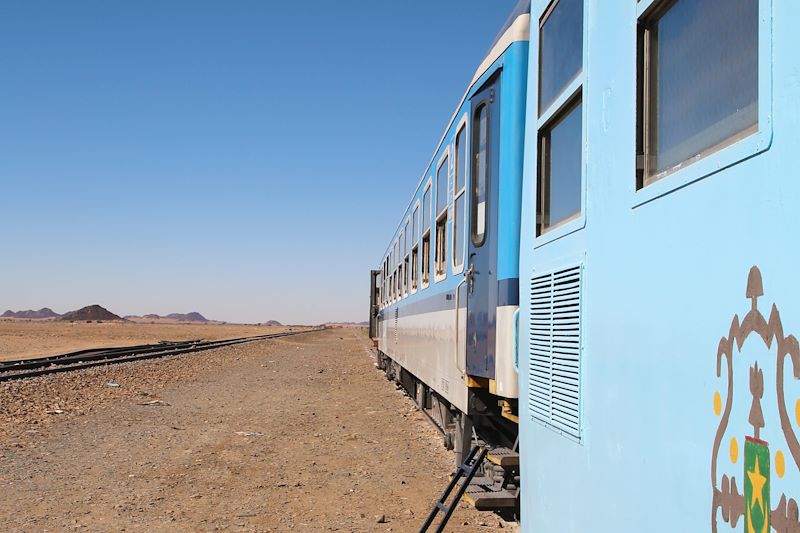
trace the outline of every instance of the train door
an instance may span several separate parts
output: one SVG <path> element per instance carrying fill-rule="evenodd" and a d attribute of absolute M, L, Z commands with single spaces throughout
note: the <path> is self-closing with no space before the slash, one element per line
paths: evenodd
<path fill-rule="evenodd" d="M 371 339 L 375 339 L 379 336 L 378 326 L 379 310 L 380 298 L 381 298 L 379 281 L 381 272 L 380 270 L 372 270 L 370 273 L 370 299 L 369 322 L 369 336 Z"/>
<path fill-rule="evenodd" d="M 471 100 L 471 130 L 470 215 L 467 274 L 466 371 L 468 375 L 493 379 L 495 375 L 495 320 L 497 300 L 497 249 L 496 245 L 498 192 L 499 90 L 499 77 L 494 77 Z"/>

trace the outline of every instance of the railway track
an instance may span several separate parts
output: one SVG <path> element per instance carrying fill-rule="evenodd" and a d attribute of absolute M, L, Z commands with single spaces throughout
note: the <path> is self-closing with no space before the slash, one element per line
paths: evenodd
<path fill-rule="evenodd" d="M 302 331 L 288 332 L 210 341 L 197 340 L 173 342 L 162 342 L 154 344 L 96 349 L 88 349 L 55 356 L 0 362 L 0 382 L 30 378 L 51 374 L 79 370 L 98 366 L 153 359 L 202 351 L 257 341 L 291 336 L 320 331 L 320 328 Z"/>

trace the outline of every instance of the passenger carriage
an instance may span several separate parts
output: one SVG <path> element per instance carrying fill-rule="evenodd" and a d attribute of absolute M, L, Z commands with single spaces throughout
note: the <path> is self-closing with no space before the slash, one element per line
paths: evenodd
<path fill-rule="evenodd" d="M 800 3 L 781 0 L 645 0 L 633 1 L 559 0 L 532 3 L 520 251 L 520 422 L 523 530 L 541 532 L 636 531 L 797 532 L 800 491 L 800 357 L 795 336 L 800 332 L 800 291 L 797 280 L 797 206 L 800 192 L 794 161 L 800 147 L 800 42 L 796 28 Z"/>
<path fill-rule="evenodd" d="M 388 363 L 450 405 L 457 417 L 466 412 L 483 434 L 512 435 L 494 421 L 518 418 L 523 532 L 650 531 L 726 531 L 800 533 L 800 343 L 800 297 L 795 268 L 800 188 L 793 162 L 800 145 L 800 42 L 793 24 L 800 16 L 800 3 L 783 0 L 647 0 L 611 2 L 595 0 L 537 0 L 530 7 L 529 25 L 472 84 L 409 208 L 409 219 L 436 171 L 465 115 L 472 159 L 465 181 L 467 235 L 463 261 L 466 277 L 454 268 L 425 291 L 395 295 L 395 274 L 406 256 L 388 251 L 382 277 L 379 348 Z M 499 87 L 499 111 L 489 110 L 486 218 L 476 217 L 475 160 L 475 114 L 491 87 Z M 518 389 L 508 388 L 506 370 L 514 368 L 513 308 L 519 303 Z M 450 237 L 455 210 L 449 191 L 445 235 Z M 482 250 L 471 237 L 485 219 L 486 243 Z M 518 285 L 517 299 L 504 300 L 503 281 Z M 501 409 L 488 415 L 480 408 L 496 401 Z M 392 243 L 402 241 L 402 223 Z"/>
<path fill-rule="evenodd" d="M 385 368 L 427 407 L 445 433 L 447 443 L 456 448 L 457 457 L 470 446 L 474 429 L 484 441 L 513 448 L 517 434 L 517 403 L 519 387 L 514 358 L 515 316 L 518 306 L 519 223 L 528 48 L 529 14 L 526 6 L 516 10 L 481 64 L 448 125 L 406 209 L 384 255 L 379 271 L 374 271 L 376 339 Z"/>

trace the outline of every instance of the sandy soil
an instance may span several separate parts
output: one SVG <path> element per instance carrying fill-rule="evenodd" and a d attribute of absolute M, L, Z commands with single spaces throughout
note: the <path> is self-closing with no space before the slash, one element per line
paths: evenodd
<path fill-rule="evenodd" d="M 213 340 L 271 333 L 289 329 L 285 327 L 224 324 L 149 324 L 125 322 L 105 322 L 101 323 L 42 321 L 0 320 L 0 361 L 59 354 L 88 348 L 120 346 L 154 343 L 162 340 L 171 341 L 202 339 Z"/>
<path fill-rule="evenodd" d="M 0 385 L 0 531 L 257 531 L 261 532 L 374 531 L 416 532 L 449 478 L 453 455 L 442 448 L 440 436 L 418 413 L 411 402 L 375 369 L 363 333 L 356 330 L 329 330 L 291 338 L 266 341 L 162 360 L 126 364 Z M 461 504 L 447 531 L 472 533 L 500 528 L 495 515 L 480 513 Z"/>

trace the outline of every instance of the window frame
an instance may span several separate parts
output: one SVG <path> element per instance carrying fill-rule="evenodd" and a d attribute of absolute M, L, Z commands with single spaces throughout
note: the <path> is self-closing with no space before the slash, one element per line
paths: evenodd
<path fill-rule="evenodd" d="M 772 26 L 773 0 L 758 0 L 758 124 L 755 132 L 744 136 L 735 136 L 708 150 L 696 160 L 684 162 L 680 167 L 661 174 L 659 178 L 640 186 L 639 164 L 640 140 L 646 103 L 642 97 L 641 90 L 643 81 L 645 58 L 643 30 L 645 24 L 671 7 L 672 0 L 639 0 L 636 9 L 637 39 L 636 60 L 636 120 L 637 150 L 634 158 L 633 179 L 629 180 L 629 190 L 632 208 L 639 207 L 697 181 L 704 179 L 766 151 L 771 147 L 773 138 L 772 53 Z"/>
<path fill-rule="evenodd" d="M 420 269 L 421 275 L 420 284 L 421 290 L 428 288 L 431 284 L 430 268 L 431 264 L 431 255 L 430 250 L 431 246 L 431 237 L 430 230 L 427 230 L 423 236 L 420 246 Z M 427 243 L 427 248 L 427 271 L 425 268 L 425 246 Z M 425 275 L 427 272 L 427 278 Z"/>
<path fill-rule="evenodd" d="M 409 298 L 410 290 L 410 277 L 409 270 L 411 255 L 410 253 L 405 256 L 402 268 L 403 268 L 403 299 Z"/>
<path fill-rule="evenodd" d="M 417 199 L 414 204 L 412 211 L 411 219 L 412 237 L 412 247 L 418 245 L 419 243 L 421 232 L 421 225 L 420 208 L 421 200 Z"/>
<path fill-rule="evenodd" d="M 536 162 L 535 199 L 535 218 L 533 247 L 535 249 L 583 229 L 586 225 L 587 209 L 587 183 L 588 153 L 587 148 L 588 128 L 587 97 L 590 83 L 587 76 L 589 53 L 588 21 L 591 17 L 592 2 L 583 0 L 582 43 L 583 48 L 582 55 L 582 68 L 546 110 L 537 111 L 535 144 Z M 580 98 L 582 107 L 581 120 L 581 140 L 582 150 L 581 173 L 581 209 L 578 215 L 557 225 L 538 236 L 540 163 L 542 156 L 539 142 L 541 131 L 553 122 L 565 110 L 574 103 L 576 98 Z M 539 57 L 541 29 L 555 9 L 560 0 L 552 0 L 540 8 L 537 13 L 538 25 L 534 25 L 532 16 L 532 30 L 536 28 L 537 35 L 531 35 L 530 45 L 536 47 L 535 53 L 531 50 L 530 57 Z M 537 88 L 540 83 L 541 64 L 540 60 L 532 70 L 535 74 Z"/>
<path fill-rule="evenodd" d="M 412 238 L 409 234 L 411 223 L 411 215 L 408 215 L 405 220 L 404 229 L 402 233 L 403 245 L 403 292 L 403 299 L 407 298 L 410 294 L 410 276 L 408 270 L 410 264 L 411 250 L 413 246 Z"/>
<path fill-rule="evenodd" d="M 545 5 L 538 18 L 537 48 L 536 59 L 537 57 L 537 67 L 541 65 L 542 60 L 541 39 L 541 31 L 549 18 L 553 13 L 561 0 L 552 0 Z M 563 91 L 566 91 L 573 85 L 577 78 L 581 77 L 586 69 L 586 53 L 588 49 L 586 43 L 587 31 L 586 33 L 587 6 L 585 1 L 581 0 L 583 3 L 583 31 L 582 40 L 583 44 L 581 69 L 563 89 L 559 96 L 563 96 Z M 537 68 L 537 100 L 536 104 L 537 116 L 540 118 L 557 103 L 560 98 L 556 98 L 546 108 L 542 106 L 541 95 L 542 89 L 541 70 Z"/>
<path fill-rule="evenodd" d="M 484 229 L 481 240 L 476 240 L 477 206 L 475 202 L 477 198 L 474 188 L 475 184 L 472 179 L 474 176 L 470 170 L 469 199 L 469 242 L 476 248 L 483 246 L 485 244 L 488 231 L 488 205 L 484 206 L 485 211 L 484 218 Z M 485 193 L 488 204 L 490 178 L 489 173 L 491 142 L 491 103 L 488 98 L 481 98 L 470 111 L 470 121 L 474 127 L 476 119 L 476 113 L 481 107 L 485 107 L 487 111 L 486 126 L 487 148 L 487 152 L 485 160 L 487 167 L 485 179 Z M 477 142 L 476 139 L 471 138 L 469 144 L 470 150 L 469 154 L 470 168 L 472 170 L 475 156 L 475 147 L 472 143 Z"/>
<path fill-rule="evenodd" d="M 420 281 L 420 257 L 421 223 L 420 210 L 421 200 L 417 199 L 413 205 L 412 213 L 410 217 L 412 234 L 411 243 L 412 241 L 410 257 L 411 278 L 410 295 L 415 294 L 420 288 L 419 279 Z M 417 260 L 415 267 L 414 262 L 415 254 Z"/>
<path fill-rule="evenodd" d="M 435 173 L 437 186 L 436 189 L 436 199 L 432 220 L 437 220 L 448 210 L 450 205 L 451 177 L 450 152 L 450 145 L 448 144 L 438 160 Z M 438 205 L 439 198 L 438 181 L 439 173 L 446 159 L 447 162 L 445 192 L 446 197 L 443 210 L 437 211 L 435 209 Z"/>
<path fill-rule="evenodd" d="M 469 231 L 467 213 L 469 206 L 467 191 L 470 177 L 471 144 L 469 122 L 470 113 L 468 111 L 463 114 L 456 127 L 453 142 L 453 219 L 451 225 L 452 238 L 450 239 L 451 253 L 451 263 L 450 265 L 453 276 L 464 272 L 466 255 L 468 246 L 467 241 Z M 457 201 L 462 194 L 464 197 L 464 207 L 462 216 L 463 246 L 460 262 L 456 263 L 455 247 L 457 236 L 455 229 L 455 206 Z M 464 182 L 462 188 L 458 191 L 455 190 L 458 159 L 458 154 L 457 145 L 458 135 L 463 127 L 465 131 L 465 139 L 464 143 L 466 152 L 464 175 Z"/>
<path fill-rule="evenodd" d="M 411 279 L 410 292 L 411 295 L 415 294 L 419 289 L 419 244 L 413 246 L 410 256 Z"/>
<path fill-rule="evenodd" d="M 539 212 L 544 212 L 544 203 L 549 193 L 549 189 L 543 185 L 550 182 L 547 157 L 549 154 L 552 131 L 565 120 L 567 116 L 576 111 L 576 107 L 584 105 L 583 94 L 580 90 L 571 99 L 567 101 L 557 114 L 553 115 L 550 122 L 542 126 L 538 132 L 537 190 L 537 196 L 536 200 L 537 206 L 536 229 L 538 235 L 543 236 L 579 218 L 581 214 L 583 205 L 581 211 L 559 221 L 540 231 Z"/>
<path fill-rule="evenodd" d="M 437 236 L 434 240 L 434 255 L 433 259 L 434 283 L 439 283 L 447 278 L 448 265 L 447 264 L 447 244 L 448 246 L 447 229 L 448 222 L 447 215 L 447 209 L 434 224 L 434 232 Z M 441 264 L 442 270 L 438 271 L 437 266 L 438 252 L 440 248 L 440 241 L 438 236 L 440 226 L 443 237 L 441 244 L 441 248 L 443 256 Z"/>
<path fill-rule="evenodd" d="M 422 189 L 422 214 L 420 226 L 421 237 L 420 238 L 420 290 L 424 290 L 431 285 L 431 252 L 430 247 L 432 230 L 434 226 L 433 213 L 433 197 L 434 193 L 432 189 L 432 178 L 429 176 L 427 181 Z M 430 190 L 428 209 L 430 213 L 430 218 L 431 226 L 425 229 L 424 213 L 426 208 L 424 199 L 425 195 Z M 428 241 L 428 261 L 427 278 L 426 280 L 424 265 L 424 242 L 427 237 Z"/>
<path fill-rule="evenodd" d="M 446 166 L 445 200 L 443 209 L 439 211 L 434 211 L 434 217 L 432 218 L 431 235 L 435 235 L 433 261 L 434 283 L 438 283 L 446 279 L 448 272 L 447 251 L 448 245 L 447 228 L 450 217 L 451 179 L 451 169 L 450 146 L 448 143 L 437 162 L 435 175 L 437 185 L 434 206 L 438 206 L 439 200 L 439 174 L 443 166 Z M 441 248 L 443 256 L 441 263 L 442 268 L 441 272 L 437 271 L 438 257 L 438 252 L 440 248 L 438 229 L 440 225 L 443 226 L 443 240 Z"/>

